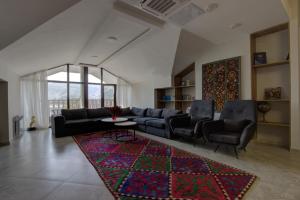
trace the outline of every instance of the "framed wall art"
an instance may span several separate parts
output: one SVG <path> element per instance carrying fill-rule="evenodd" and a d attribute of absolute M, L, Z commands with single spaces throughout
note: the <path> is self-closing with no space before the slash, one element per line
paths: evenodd
<path fill-rule="evenodd" d="M 236 100 L 240 99 L 240 75 L 241 61 L 241 57 L 236 57 L 209 63 L 202 65 L 202 99 L 208 100 L 215 99 L 216 111 L 220 112 L 223 108 L 225 101 L 229 101 Z"/>

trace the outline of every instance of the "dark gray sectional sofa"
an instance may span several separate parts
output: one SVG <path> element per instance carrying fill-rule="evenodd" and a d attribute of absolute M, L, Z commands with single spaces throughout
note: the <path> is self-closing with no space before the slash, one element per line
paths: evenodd
<path fill-rule="evenodd" d="M 101 120 L 104 118 L 111 117 L 109 110 L 106 108 L 100 108 L 96 109 L 85 109 L 63 110 L 61 111 L 61 115 L 52 116 L 51 121 L 52 133 L 57 137 L 61 137 L 68 136 L 76 134 L 107 130 L 112 128 L 112 124 L 107 123 L 103 123 Z M 180 114 L 180 111 L 171 109 L 157 109 L 147 108 L 147 109 L 132 107 L 134 108 L 123 108 L 121 116 L 127 118 L 131 121 L 137 122 L 138 128 L 142 131 L 151 134 L 167 138 L 170 138 L 170 131 L 168 122 L 170 118 Z"/>

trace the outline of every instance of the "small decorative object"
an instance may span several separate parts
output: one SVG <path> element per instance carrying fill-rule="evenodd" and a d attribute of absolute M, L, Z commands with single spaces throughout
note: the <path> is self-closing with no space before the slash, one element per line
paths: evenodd
<path fill-rule="evenodd" d="M 268 100 L 273 99 L 281 99 L 281 87 L 277 87 L 275 88 L 266 88 L 264 94 L 265 95 L 264 98 Z"/>
<path fill-rule="evenodd" d="M 116 120 L 117 117 L 121 115 L 122 111 L 120 107 L 118 106 L 113 106 L 115 107 L 110 107 L 109 110 L 112 116 L 112 119 L 115 120 Z"/>
<path fill-rule="evenodd" d="M 262 113 L 263 115 L 263 120 L 261 121 L 266 122 L 265 118 L 265 114 L 271 110 L 271 106 L 270 103 L 266 102 L 259 102 L 258 105 L 258 111 Z"/>
<path fill-rule="evenodd" d="M 254 53 L 254 64 L 257 65 L 262 64 L 266 64 L 267 62 L 266 52 L 256 52 L 258 53 Z"/>
<path fill-rule="evenodd" d="M 190 113 L 190 111 L 191 107 L 187 107 L 186 112 L 186 113 Z"/>
<path fill-rule="evenodd" d="M 27 127 L 27 131 L 32 131 L 36 130 L 36 117 L 34 116 L 32 116 L 31 121 L 28 128 Z"/>
<path fill-rule="evenodd" d="M 183 80 L 181 83 L 181 86 L 185 86 L 186 84 L 185 80 L 184 82 Z"/>
<path fill-rule="evenodd" d="M 191 85 L 191 81 L 189 80 L 184 81 L 186 82 L 186 86 L 187 86 Z"/>

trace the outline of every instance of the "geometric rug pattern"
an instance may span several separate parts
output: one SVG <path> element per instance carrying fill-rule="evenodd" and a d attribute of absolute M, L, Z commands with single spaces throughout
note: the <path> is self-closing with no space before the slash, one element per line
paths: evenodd
<path fill-rule="evenodd" d="M 88 159 L 97 171 L 100 177 L 116 199 L 125 200 L 150 199 L 186 199 L 209 200 L 231 200 L 242 199 L 244 195 L 256 179 L 256 176 L 235 168 L 226 165 L 179 149 L 141 136 L 136 136 L 136 141 L 126 142 L 118 142 L 101 132 L 74 136 L 74 139 Z"/>

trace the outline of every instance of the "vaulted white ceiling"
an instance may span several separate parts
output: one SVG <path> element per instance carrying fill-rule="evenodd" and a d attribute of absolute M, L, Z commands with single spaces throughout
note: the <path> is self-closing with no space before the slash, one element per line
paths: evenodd
<path fill-rule="evenodd" d="M 51 14 L 56 16 L 36 28 L 0 51 L 0 67 L 7 66 L 18 74 L 22 75 L 68 63 L 78 64 L 83 63 L 100 65 L 134 83 L 153 78 L 158 75 L 170 76 L 175 60 L 175 65 L 182 65 L 198 55 L 192 53 L 203 51 L 206 44 L 220 44 L 228 42 L 234 42 L 235 38 L 248 34 L 258 30 L 282 23 L 288 20 L 283 8 L 279 0 L 213 0 L 220 5 L 214 12 L 204 14 L 182 27 L 177 26 L 167 23 L 163 26 L 156 26 L 140 18 L 133 17 L 115 10 L 113 5 L 116 0 L 83 0 L 76 4 L 76 0 L 69 0 L 60 5 L 56 0 L 55 9 Z M 202 8 L 206 8 L 212 1 L 208 0 L 193 0 L 193 2 Z M 1 37 L 10 33 L 1 29 L 0 34 L 2 44 L 10 43 L 11 38 Z M 1 21 L 9 27 L 21 25 L 9 20 Z M 236 22 L 243 25 L 233 30 L 229 27 Z M 31 21 L 35 21 L 41 13 L 37 12 L 35 16 L 30 17 Z M 179 42 L 181 28 L 186 29 L 188 34 L 183 33 Z M 20 8 L 15 5 L 11 8 L 15 11 L 14 17 Z M 181 48 L 175 57 L 178 41 Z M 116 41 L 108 40 L 108 37 L 117 37 Z M 51 4 L 53 0 L 39 0 Z M 44 21 L 39 19 L 39 23 L 31 23 L 36 26 Z M 1 15 L 5 16 L 7 11 L 3 10 Z M 60 13 L 58 13 L 69 6 L 70 8 Z M 37 4 L 37 7 L 43 8 L 45 6 Z M 33 2 L 38 0 L 29 0 Z"/>
<path fill-rule="evenodd" d="M 15 41 L 38 26 L 44 23 L 48 20 L 75 4 L 81 0 L 63 0 L 65 1 L 57 0 L 28 0 L 24 1 L 14 0 L 8 0 L 6 1 L 1 1 L 0 8 L 0 31 L 1 35 L 0 40 L 0 50 L 4 48 L 11 43 Z"/>

